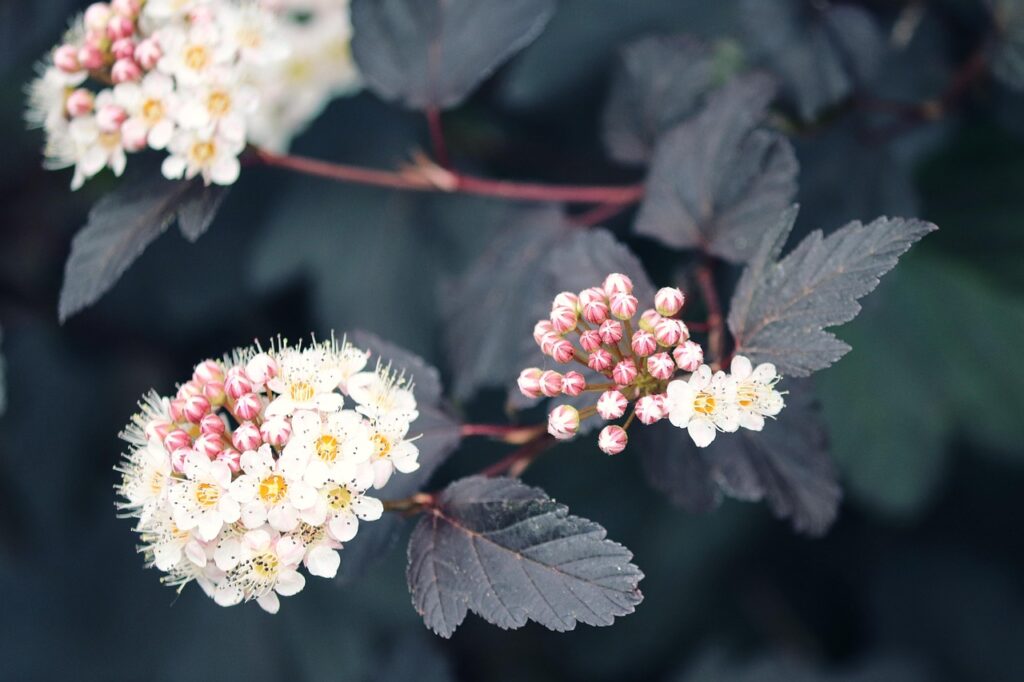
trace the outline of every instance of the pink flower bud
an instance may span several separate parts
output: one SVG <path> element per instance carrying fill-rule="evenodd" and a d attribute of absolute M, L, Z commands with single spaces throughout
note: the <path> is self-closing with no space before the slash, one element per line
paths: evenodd
<path fill-rule="evenodd" d="M 598 446 L 601 451 L 609 455 L 615 455 L 621 453 L 625 448 L 628 441 L 628 437 L 626 431 L 621 427 L 617 425 L 608 425 L 601 430 L 598 437 Z"/>
<path fill-rule="evenodd" d="M 664 418 L 663 403 L 657 396 L 649 395 L 641 398 L 636 403 L 635 410 L 637 417 L 643 424 L 650 425 Z"/>
<path fill-rule="evenodd" d="M 123 38 L 114 42 L 111 48 L 111 51 L 116 60 L 133 60 L 136 47 L 135 42 L 130 38 Z"/>
<path fill-rule="evenodd" d="M 194 380 L 189 380 L 178 387 L 176 397 L 179 398 L 186 399 L 193 396 L 202 395 L 202 388 L 199 383 Z"/>
<path fill-rule="evenodd" d="M 141 6 L 139 0 L 113 0 L 110 4 L 112 11 L 118 14 L 130 18 L 135 18 L 138 14 Z"/>
<path fill-rule="evenodd" d="M 163 443 L 166 450 L 170 452 L 174 452 L 183 448 L 189 448 L 192 443 L 191 437 L 183 429 L 175 429 L 168 432 L 164 438 Z"/>
<path fill-rule="evenodd" d="M 127 17 L 119 15 L 112 15 L 108 22 L 106 29 L 107 36 L 113 41 L 129 37 L 135 32 L 135 24 L 133 20 Z"/>
<path fill-rule="evenodd" d="M 221 363 L 211 359 L 203 361 L 196 365 L 193 374 L 193 380 L 200 384 L 212 382 L 223 382 L 225 378 L 225 373 Z"/>
<path fill-rule="evenodd" d="M 211 404 L 213 406 L 222 406 L 226 401 L 226 394 L 224 384 L 220 382 L 209 382 L 203 386 L 203 394 Z"/>
<path fill-rule="evenodd" d="M 185 460 L 194 450 L 189 447 L 184 447 L 173 451 L 171 454 L 171 459 L 172 469 L 176 472 L 183 473 L 184 469 Z"/>
<path fill-rule="evenodd" d="M 94 103 L 94 96 L 90 91 L 83 89 L 76 89 L 67 97 L 66 107 L 68 114 L 73 117 L 86 115 L 92 111 Z"/>
<path fill-rule="evenodd" d="M 631 318 L 636 314 L 638 306 L 638 300 L 630 294 L 622 293 L 616 293 L 611 298 L 610 309 L 613 316 L 621 320 L 627 320 Z"/>
<path fill-rule="evenodd" d="M 655 379 L 662 380 L 670 379 L 674 375 L 676 368 L 675 362 L 670 354 L 666 352 L 662 352 L 653 355 L 647 358 L 647 367 L 648 371 Z"/>
<path fill-rule="evenodd" d="M 597 412 L 603 419 L 608 420 L 618 419 L 623 416 L 628 405 L 628 401 L 624 395 L 618 390 L 608 390 L 601 394 L 597 403 Z"/>
<path fill-rule="evenodd" d="M 77 57 L 79 63 L 82 68 L 90 70 L 100 69 L 104 64 L 104 56 L 101 50 L 97 47 L 93 45 L 85 45 L 79 49 Z"/>
<path fill-rule="evenodd" d="M 553 308 L 550 314 L 550 318 L 554 331 L 560 334 L 566 333 L 576 328 L 578 320 L 577 309 L 564 306 Z"/>
<path fill-rule="evenodd" d="M 598 331 L 596 330 L 588 330 L 581 333 L 580 338 L 581 347 L 588 353 L 600 348 L 602 340 Z"/>
<path fill-rule="evenodd" d="M 664 318 L 654 309 L 647 309 L 641 314 L 638 326 L 639 328 L 653 333 L 657 324 Z"/>
<path fill-rule="evenodd" d="M 289 422 L 283 418 L 279 417 L 268 420 L 260 426 L 260 433 L 263 440 L 277 447 L 282 447 L 287 443 L 291 433 L 291 427 Z"/>
<path fill-rule="evenodd" d="M 240 470 L 240 461 L 241 453 L 232 448 L 225 448 L 216 456 L 216 460 L 223 462 L 228 466 L 232 473 L 238 474 Z"/>
<path fill-rule="evenodd" d="M 540 390 L 543 395 L 549 397 L 555 397 L 561 394 L 563 381 L 562 375 L 556 371 L 548 370 L 542 373 L 540 380 Z"/>
<path fill-rule="evenodd" d="M 592 287 L 585 290 L 581 291 L 578 297 L 579 303 L 581 307 L 586 306 L 588 303 L 599 302 L 607 304 L 607 297 L 602 289 L 598 287 Z"/>
<path fill-rule="evenodd" d="M 583 317 L 589 323 L 598 325 L 607 320 L 609 313 L 609 306 L 603 301 L 591 301 L 583 306 Z"/>
<path fill-rule="evenodd" d="M 535 324 L 533 331 L 533 338 L 538 345 L 541 345 L 543 339 L 547 334 L 554 333 L 554 329 L 550 320 L 540 320 Z"/>
<path fill-rule="evenodd" d="M 139 80 L 142 75 L 141 67 L 130 57 L 126 59 L 118 59 L 114 64 L 111 70 L 111 77 L 114 83 L 134 82 Z"/>
<path fill-rule="evenodd" d="M 673 352 L 673 356 L 678 367 L 684 371 L 693 372 L 703 363 L 703 348 L 698 344 L 691 341 L 687 341 L 682 345 L 678 346 Z"/>
<path fill-rule="evenodd" d="M 266 353 L 259 353 L 249 360 L 245 369 L 246 375 L 256 384 L 261 386 L 266 384 L 267 381 L 275 377 L 278 372 L 278 367 L 276 361 Z"/>
<path fill-rule="evenodd" d="M 84 13 L 84 24 L 87 29 L 91 31 L 104 31 L 111 17 L 111 9 L 107 3 L 97 2 L 89 6 Z"/>
<path fill-rule="evenodd" d="M 605 372 L 611 367 L 613 360 L 611 353 L 604 349 L 597 349 L 590 354 L 587 364 L 592 369 L 601 373 Z"/>
<path fill-rule="evenodd" d="M 553 347 L 555 343 L 563 340 L 561 336 L 554 332 L 549 332 L 543 336 L 540 342 L 541 351 L 546 355 L 550 355 Z"/>
<path fill-rule="evenodd" d="M 243 395 L 252 392 L 254 387 L 252 382 L 240 367 L 233 367 L 228 370 L 225 382 L 225 390 L 227 395 L 233 399 L 237 399 Z"/>
<path fill-rule="evenodd" d="M 160 442 L 162 443 L 173 427 L 172 423 L 168 419 L 162 418 L 156 418 L 149 421 L 146 425 L 144 431 L 148 440 Z"/>
<path fill-rule="evenodd" d="M 248 393 L 239 397 L 236 402 L 234 412 L 240 420 L 254 420 L 260 413 L 263 407 L 261 397 L 255 393 Z"/>
<path fill-rule="evenodd" d="M 211 406 L 209 402 L 205 397 L 199 395 L 193 396 L 187 398 L 183 407 L 183 416 L 190 422 L 198 424 L 204 416 L 210 413 Z"/>
<path fill-rule="evenodd" d="M 681 289 L 670 287 L 661 288 L 656 294 L 655 299 L 655 307 L 660 314 L 669 317 L 676 315 L 682 307 L 685 301 L 685 297 Z"/>
<path fill-rule="evenodd" d="M 183 409 L 185 404 L 185 398 L 174 398 L 169 403 L 169 412 L 173 421 L 178 422 L 184 421 Z"/>
<path fill-rule="evenodd" d="M 207 414 L 200 422 L 200 431 L 204 434 L 208 433 L 220 435 L 225 434 L 226 428 L 224 421 L 217 414 Z"/>
<path fill-rule="evenodd" d="M 62 71 L 66 73 L 73 73 L 77 71 L 81 68 L 78 58 L 78 50 L 75 46 L 68 44 L 64 44 L 55 49 L 53 56 L 53 61 L 55 66 Z"/>
<path fill-rule="evenodd" d="M 684 322 L 680 320 L 676 320 L 676 324 L 679 330 L 680 334 L 680 342 L 687 341 L 690 337 L 690 333 L 688 328 Z"/>
<path fill-rule="evenodd" d="M 604 344 L 611 346 L 615 346 L 623 337 L 623 327 L 620 322 L 613 320 L 606 320 L 600 327 L 598 331 L 601 339 Z"/>
<path fill-rule="evenodd" d="M 221 452 L 225 444 L 221 435 L 212 433 L 204 433 L 197 438 L 194 445 L 195 450 L 207 456 L 208 458 L 213 459 Z"/>
<path fill-rule="evenodd" d="M 257 449 L 263 442 L 263 439 L 260 433 L 260 429 L 252 422 L 243 422 L 236 428 L 231 437 L 231 440 L 234 447 L 241 452 Z"/>
<path fill-rule="evenodd" d="M 637 366 L 632 358 L 627 358 L 617 363 L 612 371 L 612 377 L 615 382 L 621 386 L 625 386 L 631 384 L 636 378 L 638 374 Z"/>
<path fill-rule="evenodd" d="M 615 294 L 619 293 L 624 294 L 631 294 L 633 290 L 633 284 L 630 278 L 624 274 L 614 273 L 606 277 L 602 286 L 604 292 L 610 299 Z"/>
<path fill-rule="evenodd" d="M 541 369 L 535 367 L 522 370 L 517 381 L 520 392 L 527 398 L 537 398 L 541 396 L 541 377 L 543 373 Z"/>
<path fill-rule="evenodd" d="M 573 407 L 569 405 L 560 405 L 554 409 L 549 413 L 548 424 L 548 433 L 560 440 L 568 440 L 575 436 L 579 428 L 580 422 L 580 416 L 577 410 Z"/>
<path fill-rule="evenodd" d="M 582 393 L 586 386 L 586 379 L 580 372 L 574 371 L 568 371 L 563 377 L 562 390 L 565 395 L 572 396 L 577 396 Z"/>
<path fill-rule="evenodd" d="M 631 341 L 631 346 L 633 351 L 637 356 L 646 357 L 654 353 L 657 348 L 657 342 L 653 334 L 649 332 L 641 330 L 637 330 L 633 335 Z"/>
<path fill-rule="evenodd" d="M 574 310 L 578 309 L 579 304 L 579 300 L 577 295 L 571 292 L 560 292 L 554 299 L 552 307 L 553 309 L 559 307 L 568 307 Z"/>
<path fill-rule="evenodd" d="M 575 356 L 575 349 L 572 343 L 565 339 L 560 338 L 551 345 L 550 354 L 553 359 L 560 364 L 564 364 L 572 361 Z"/>
<path fill-rule="evenodd" d="M 158 42 L 153 38 L 148 38 L 138 43 L 134 56 L 135 61 L 145 70 L 151 70 L 156 67 L 163 54 Z"/>
<path fill-rule="evenodd" d="M 115 105 L 105 105 L 98 110 L 96 116 L 97 125 L 105 132 L 116 132 L 127 118 L 127 114 L 122 107 Z"/>
<path fill-rule="evenodd" d="M 680 321 L 673 319 L 664 318 L 655 326 L 654 335 L 658 344 L 666 347 L 670 347 L 674 346 L 680 342 L 681 338 Z"/>

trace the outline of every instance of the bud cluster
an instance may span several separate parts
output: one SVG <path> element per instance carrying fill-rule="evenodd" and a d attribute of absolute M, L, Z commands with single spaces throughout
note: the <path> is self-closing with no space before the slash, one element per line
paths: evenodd
<path fill-rule="evenodd" d="M 708 446 L 718 431 L 735 431 L 740 427 L 761 430 L 765 416 L 774 416 L 783 408 L 783 396 L 774 388 L 779 378 L 768 362 L 754 369 L 742 355 L 734 358 L 730 373 L 713 371 L 704 362 L 702 346 L 692 340 L 686 324 L 676 317 L 687 300 L 678 288 L 661 288 L 654 297 L 654 307 L 641 311 L 629 276 L 613 272 L 600 285 L 577 293 L 563 292 L 555 296 L 549 318 L 535 324 L 534 339 L 544 354 L 559 364 L 577 363 L 608 381 L 590 381 L 577 369 L 564 372 L 536 367 L 524 369 L 517 380 L 520 391 L 528 398 L 567 396 L 574 397 L 588 391 L 598 394 L 595 405 L 581 409 L 563 403 L 549 413 L 548 432 L 557 439 L 570 439 L 579 432 L 581 421 L 595 415 L 608 422 L 627 417 L 623 425 L 606 425 L 598 436 L 599 449 L 608 454 L 619 454 L 628 442 L 626 429 L 636 420 L 646 425 L 668 418 L 674 425 L 687 429 L 697 446 Z"/>
<path fill-rule="evenodd" d="M 238 157 L 248 142 L 282 149 L 322 108 L 329 97 L 352 89 L 359 82 L 348 48 L 350 33 L 347 0 L 341 0 L 326 8 L 300 14 L 301 3 L 218 0 L 113 0 L 91 4 L 74 22 L 60 45 L 55 47 L 30 89 L 29 121 L 45 129 L 48 167 L 74 167 L 73 190 L 108 166 L 118 176 L 124 172 L 128 154 L 150 149 L 167 151 L 161 171 L 169 179 L 202 177 L 207 184 L 231 185 L 241 172 Z"/>
<path fill-rule="evenodd" d="M 384 366 L 366 370 L 369 354 L 334 339 L 304 347 L 278 342 L 265 352 L 257 347 L 237 350 L 226 359 L 202 361 L 173 397 L 147 396 L 121 436 L 130 446 L 120 463 L 119 508 L 135 520 L 146 562 L 166 573 L 163 582 L 180 587 L 194 580 L 219 604 L 227 606 L 254 599 L 270 613 L 279 609 L 278 595 L 287 596 L 302 590 L 306 580 L 298 570 L 303 564 L 310 574 L 330 578 L 339 570 L 341 545 L 356 536 L 359 522 L 380 519 L 384 505 L 366 491 L 384 486 L 394 472 L 408 473 L 418 469 L 418 450 L 407 434 L 418 413 L 411 385 Z"/>

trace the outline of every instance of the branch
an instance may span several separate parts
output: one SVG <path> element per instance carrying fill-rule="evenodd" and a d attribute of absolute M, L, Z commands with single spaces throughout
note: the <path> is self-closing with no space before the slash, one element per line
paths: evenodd
<path fill-rule="evenodd" d="M 720 302 L 714 280 L 713 261 L 706 257 L 696 270 L 696 278 L 701 295 L 707 309 L 708 347 L 711 365 L 724 360 L 725 322 Z"/>

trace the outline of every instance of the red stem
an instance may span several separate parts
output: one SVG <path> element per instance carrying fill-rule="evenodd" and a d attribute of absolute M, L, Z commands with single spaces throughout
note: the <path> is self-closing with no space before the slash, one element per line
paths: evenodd
<path fill-rule="evenodd" d="M 443 131 L 440 112 L 437 108 L 430 106 L 425 111 L 425 115 L 427 120 L 431 144 L 438 162 L 443 168 L 450 168 L 450 160 Z"/>
<path fill-rule="evenodd" d="M 491 477 L 506 474 L 512 477 L 517 477 L 542 453 L 557 442 L 553 437 L 546 433 L 542 433 L 500 460 L 480 471 L 479 475 Z"/>
<path fill-rule="evenodd" d="M 482 436 L 495 438 L 507 443 L 520 445 L 528 442 L 544 432 L 544 425 L 519 426 L 486 424 L 462 424 L 460 431 L 462 437 Z"/>
<path fill-rule="evenodd" d="M 696 273 L 697 282 L 708 313 L 707 323 L 708 329 L 708 351 L 713 364 L 722 360 L 724 355 L 725 328 L 721 305 L 714 282 L 713 261 L 709 258 L 703 261 L 697 268 Z"/>

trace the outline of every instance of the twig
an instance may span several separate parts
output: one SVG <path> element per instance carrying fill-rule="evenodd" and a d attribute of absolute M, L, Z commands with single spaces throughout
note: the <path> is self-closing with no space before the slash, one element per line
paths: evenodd
<path fill-rule="evenodd" d="M 725 335 L 724 319 L 720 302 L 714 280 L 713 261 L 706 257 L 696 270 L 696 279 L 704 302 L 707 309 L 708 345 L 709 354 L 712 364 L 723 360 Z"/>

